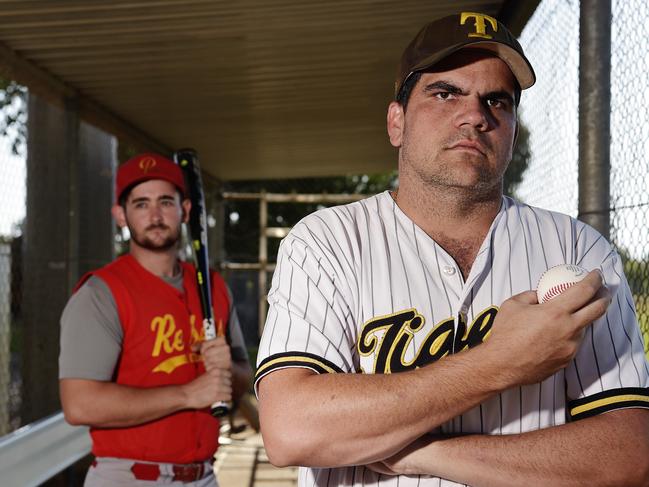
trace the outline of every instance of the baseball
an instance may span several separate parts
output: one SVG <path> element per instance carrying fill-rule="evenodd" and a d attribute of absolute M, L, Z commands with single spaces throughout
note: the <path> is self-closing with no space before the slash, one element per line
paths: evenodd
<path fill-rule="evenodd" d="M 561 264 L 546 270 L 542 275 L 537 286 L 537 297 L 539 303 L 544 303 L 554 298 L 573 285 L 582 280 L 589 272 L 585 269 L 576 265 L 568 264 Z"/>

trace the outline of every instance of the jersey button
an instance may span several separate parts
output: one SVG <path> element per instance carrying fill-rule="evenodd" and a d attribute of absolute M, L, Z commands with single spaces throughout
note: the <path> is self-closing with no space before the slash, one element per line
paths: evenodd
<path fill-rule="evenodd" d="M 450 266 L 444 266 L 443 269 L 443 273 L 447 275 L 447 276 L 451 276 L 455 274 L 456 273 L 456 269 L 454 267 Z"/>

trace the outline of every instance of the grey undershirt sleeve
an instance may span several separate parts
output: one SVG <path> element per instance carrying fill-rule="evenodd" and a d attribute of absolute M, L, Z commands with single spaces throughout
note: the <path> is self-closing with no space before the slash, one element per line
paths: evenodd
<path fill-rule="evenodd" d="M 87 282 L 70 298 L 62 314 L 61 323 L 59 366 L 59 378 L 75 378 L 106 381 L 112 380 L 115 368 L 120 356 L 123 337 L 123 333 L 114 299 L 107 285 L 99 277 L 91 276 Z"/>
<path fill-rule="evenodd" d="M 235 306 L 231 306 L 229 320 L 229 331 L 231 340 L 230 347 L 232 360 L 237 362 L 244 363 L 248 363 L 248 355 L 238 317 Z"/>

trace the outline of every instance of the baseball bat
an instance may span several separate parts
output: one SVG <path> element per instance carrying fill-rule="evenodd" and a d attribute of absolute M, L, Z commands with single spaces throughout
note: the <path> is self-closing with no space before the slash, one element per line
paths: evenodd
<path fill-rule="evenodd" d="M 174 155 L 174 161 L 180 166 L 185 178 L 188 196 L 191 202 L 191 208 L 188 222 L 193 258 L 196 269 L 196 276 L 204 320 L 203 324 L 205 339 L 213 339 L 219 336 L 224 336 L 223 324 L 219 323 L 218 330 L 215 325 L 212 300 L 208 253 L 205 199 L 200 168 L 196 151 L 188 148 L 176 151 Z M 222 401 L 212 404 L 211 409 L 211 414 L 216 417 L 226 416 L 231 409 L 228 403 Z"/>

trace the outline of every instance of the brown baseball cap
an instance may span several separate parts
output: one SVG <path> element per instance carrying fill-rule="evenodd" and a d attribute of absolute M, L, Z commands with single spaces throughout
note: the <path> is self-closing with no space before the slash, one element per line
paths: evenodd
<path fill-rule="evenodd" d="M 463 12 L 432 21 L 424 26 L 403 52 L 398 70 L 395 86 L 395 96 L 397 96 L 406 80 L 414 73 L 427 69 L 451 54 L 466 47 L 478 47 L 482 49 L 491 51 L 508 65 L 522 89 L 530 88 L 535 82 L 536 78 L 530 62 L 525 56 L 522 47 L 516 39 L 503 24 L 493 17 L 484 14 L 472 12 Z"/>

